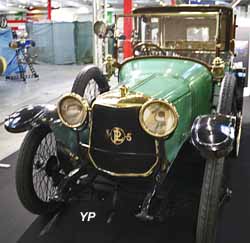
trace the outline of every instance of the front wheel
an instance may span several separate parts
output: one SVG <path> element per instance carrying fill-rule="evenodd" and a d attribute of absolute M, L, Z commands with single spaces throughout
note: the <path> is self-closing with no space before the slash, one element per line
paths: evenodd
<path fill-rule="evenodd" d="M 228 175 L 224 175 L 224 163 L 225 157 L 217 159 L 207 159 L 206 161 L 201 192 L 199 208 L 198 213 L 196 233 L 196 243 L 215 243 L 216 235 L 217 223 L 220 206 L 220 201 L 223 196 L 224 190 L 228 179 Z M 227 72 L 222 82 L 217 110 L 218 113 L 228 115 L 233 115 L 233 108 L 234 92 L 235 88 L 236 80 L 234 75 Z M 229 169 L 227 164 L 227 171 L 231 170 Z"/>
<path fill-rule="evenodd" d="M 21 146 L 18 157 L 16 169 L 16 188 L 18 196 L 24 207 L 32 213 L 37 214 L 45 214 L 57 207 L 60 204 L 54 200 L 57 196 L 57 188 L 60 178 L 60 164 L 57 156 L 56 143 L 55 138 L 50 128 L 44 126 L 35 128 L 28 132 Z"/>
<path fill-rule="evenodd" d="M 222 197 L 222 187 L 224 163 L 224 158 L 219 158 L 221 159 L 207 160 L 206 162 L 201 193 L 197 224 L 196 235 L 196 243 L 214 243 L 216 238 L 216 234 L 217 222 L 219 210 L 220 201 Z"/>
<path fill-rule="evenodd" d="M 109 86 L 107 80 L 100 69 L 96 66 L 91 64 L 87 65 L 80 71 L 75 80 L 71 91 L 85 98 L 88 102 L 91 105 L 98 95 L 105 92 L 109 90 Z"/>

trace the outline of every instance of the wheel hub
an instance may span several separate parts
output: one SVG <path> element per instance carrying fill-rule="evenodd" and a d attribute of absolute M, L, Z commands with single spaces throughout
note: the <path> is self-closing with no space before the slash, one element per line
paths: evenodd
<path fill-rule="evenodd" d="M 51 177 L 57 173 L 59 172 L 59 166 L 58 162 L 57 157 L 53 155 L 53 156 L 50 157 L 46 164 L 45 170 L 47 175 L 50 177 Z"/>

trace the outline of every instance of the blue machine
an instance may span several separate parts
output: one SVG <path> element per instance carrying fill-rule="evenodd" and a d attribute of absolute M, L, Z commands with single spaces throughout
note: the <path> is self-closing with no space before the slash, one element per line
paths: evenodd
<path fill-rule="evenodd" d="M 5 76 L 10 76 L 11 74 L 15 74 L 19 73 L 19 69 L 18 64 L 16 57 L 16 53 L 14 49 L 9 48 L 9 43 L 13 40 L 12 33 L 11 29 L 7 29 L 9 28 L 5 29 L 0 29 L 0 56 L 3 56 L 6 60 L 7 64 L 7 68 L 5 72 L 2 74 Z M 26 65 L 22 68 L 26 69 Z"/>
<path fill-rule="evenodd" d="M 0 28 L 0 56 L 2 56 L 6 59 L 7 65 L 6 71 L 2 74 L 7 78 L 5 79 L 20 79 L 26 82 L 26 78 L 31 77 L 38 78 L 39 76 L 34 69 L 33 65 L 30 61 L 29 56 L 27 50 L 35 45 L 35 42 L 29 39 L 23 39 L 17 40 L 13 39 L 13 34 L 11 30 L 12 29 L 7 28 L 3 29 Z M 28 66 L 32 74 L 31 76 L 26 75 L 26 71 L 27 67 Z"/>
<path fill-rule="evenodd" d="M 30 62 L 30 57 L 28 52 L 28 48 L 33 47 L 35 46 L 35 42 L 33 40 L 29 39 L 21 38 L 23 39 L 19 39 L 13 40 L 9 43 L 9 47 L 15 50 L 16 54 L 16 57 L 18 65 L 20 77 L 25 82 L 27 77 L 35 78 L 39 78 L 39 76 L 36 72 L 33 66 L 31 60 Z M 27 76 L 25 73 L 25 70 L 23 65 L 28 65 L 29 68 L 32 74 L 31 76 Z"/>

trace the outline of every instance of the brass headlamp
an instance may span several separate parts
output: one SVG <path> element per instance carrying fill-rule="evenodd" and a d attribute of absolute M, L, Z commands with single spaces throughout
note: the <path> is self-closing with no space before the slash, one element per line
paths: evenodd
<path fill-rule="evenodd" d="M 57 108 L 58 114 L 62 122 L 67 126 L 72 128 L 76 128 L 81 126 L 86 120 L 88 114 L 88 110 L 89 108 L 88 103 L 84 98 L 77 94 L 73 93 L 70 93 L 63 96 L 62 97 L 59 101 L 57 105 Z"/>
<path fill-rule="evenodd" d="M 174 106 L 171 104 L 165 101 L 161 100 L 150 100 L 147 102 L 141 107 L 139 115 L 139 120 L 142 127 L 149 135 L 159 138 L 165 138 L 173 132 L 177 126 L 179 116 Z"/>

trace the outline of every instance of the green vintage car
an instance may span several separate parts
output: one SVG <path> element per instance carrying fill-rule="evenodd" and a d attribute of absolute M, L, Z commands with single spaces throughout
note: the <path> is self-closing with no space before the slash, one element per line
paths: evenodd
<path fill-rule="evenodd" d="M 176 6 L 174 7 L 156 7 L 136 9 L 132 14 L 116 16 L 115 25 L 109 26 L 99 20 L 94 26 L 94 31 L 105 42 L 109 38 L 113 39 L 113 56 L 109 56 L 105 62 L 105 72 L 93 65 L 86 65 L 75 79 L 71 93 L 63 95 L 55 105 L 39 105 L 26 107 L 10 115 L 5 122 L 6 129 L 10 132 L 23 132 L 29 130 L 19 152 L 16 171 L 16 183 L 18 195 L 25 208 L 36 214 L 42 214 L 57 209 L 61 203 L 69 201 L 76 191 L 93 189 L 93 185 L 109 182 L 113 182 L 115 205 L 120 184 L 138 179 L 142 183 L 149 183 L 150 187 L 145 191 L 140 210 L 135 216 L 138 220 L 149 221 L 165 221 L 161 214 L 151 212 L 151 202 L 157 197 L 163 183 L 167 182 L 169 172 L 180 150 L 186 141 L 191 141 L 206 161 L 197 222 L 196 243 L 211 243 L 215 241 L 216 231 L 216 224 L 219 206 L 231 193 L 223 181 L 224 161 L 227 156 L 237 156 L 239 151 L 242 117 L 243 89 L 245 84 L 245 69 L 236 69 L 233 62 L 236 19 L 231 8 L 220 6 Z M 132 48 L 134 56 L 124 59 L 123 48 Z M 118 75 L 118 85 L 110 89 L 108 80 Z M 122 33 L 127 20 L 132 26 L 132 33 Z"/>

